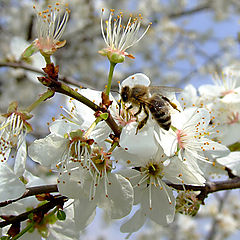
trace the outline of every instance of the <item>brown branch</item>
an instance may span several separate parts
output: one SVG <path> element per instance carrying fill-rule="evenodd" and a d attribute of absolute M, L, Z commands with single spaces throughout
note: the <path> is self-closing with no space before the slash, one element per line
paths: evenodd
<path fill-rule="evenodd" d="M 97 111 L 101 110 L 99 106 L 93 103 L 89 104 L 85 104 L 90 102 L 90 100 L 89 100 L 80 94 L 75 91 L 71 88 L 63 83 L 56 81 L 52 79 L 52 83 L 49 87 L 55 91 L 71 97 L 77 100 L 82 102 L 92 109 L 92 110 Z M 6 67 L 19 68 L 37 73 L 41 74 L 45 76 L 46 74 L 42 71 L 29 65 L 25 64 L 21 62 L 0 62 L 0 67 Z M 120 128 L 118 126 L 108 111 L 109 115 L 109 116 L 106 122 L 113 131 L 117 137 L 119 137 L 121 132 Z M 74 85 L 80 87 L 92 88 L 92 87 L 86 84 L 78 82 L 70 78 L 60 76 L 60 77 L 57 78 L 63 82 Z M 81 101 L 85 99 L 87 101 Z M 66 91 L 66 89 L 68 90 L 70 91 Z"/>
<path fill-rule="evenodd" d="M 213 193 L 218 191 L 236 189 L 240 188 L 240 177 L 235 177 L 235 178 L 224 181 L 207 182 L 204 186 L 190 185 L 186 185 L 179 184 L 175 184 L 165 181 L 167 185 L 177 190 L 182 190 L 186 189 L 187 190 L 200 191 L 202 192 L 198 195 L 198 199 L 204 201 L 208 194 Z M 67 199 L 67 197 L 61 196 L 55 196 L 53 200 L 50 201 L 46 204 L 40 207 L 38 207 L 30 211 L 21 214 L 17 216 L 12 217 L 6 221 L 0 222 L 0 228 L 4 227 L 11 224 L 23 221 L 27 219 L 30 213 L 36 213 L 42 211 L 45 213 L 47 212 L 55 206 L 59 205 L 60 203 L 64 203 Z M 9 200 L 5 202 L 0 203 L 1 208 L 2 207 L 17 201 L 24 198 L 35 195 L 45 193 L 58 192 L 57 185 L 46 185 L 44 186 L 40 186 L 28 188 L 24 194 L 20 198 L 13 200 Z"/>
<path fill-rule="evenodd" d="M 207 198 L 208 194 L 220 191 L 225 190 L 237 189 L 240 188 L 240 177 L 236 177 L 225 181 L 221 181 L 207 182 L 203 186 L 191 185 L 184 185 L 184 186 L 186 190 L 200 191 L 202 192 L 198 195 L 198 199 L 204 202 L 204 199 Z M 166 182 L 168 186 L 172 187 L 177 190 L 184 190 L 183 185 L 175 184 L 167 182 Z"/>
<path fill-rule="evenodd" d="M 37 68 L 31 66 L 31 65 L 23 63 L 24 62 L 0 62 L 0 67 L 7 67 L 14 68 L 18 68 L 33 72 L 38 73 L 42 75 L 45 75 L 45 73 L 41 70 Z M 71 77 L 59 76 L 59 80 L 66 83 L 73 85 L 77 87 L 86 88 L 92 88 L 94 87 L 90 85 L 82 82 L 77 81 Z"/>
<path fill-rule="evenodd" d="M 60 83 L 60 84 L 56 81 L 52 80 L 52 83 L 50 88 L 55 91 L 63 94 L 73 98 L 83 103 L 96 112 L 97 111 L 101 111 L 101 108 L 96 104 L 92 102 L 88 99 L 86 98 L 82 95 L 72 89 L 63 83 Z M 108 117 L 106 121 L 106 122 L 108 125 L 112 130 L 116 136 L 116 137 L 120 137 L 121 131 L 121 130 L 111 115 L 109 111 L 108 112 L 109 116 Z M 69 90 L 66 90 L 67 89 Z M 71 91 L 72 90 L 74 91 Z"/>
<path fill-rule="evenodd" d="M 204 193 L 206 198 L 209 193 L 217 192 L 218 191 L 235 189 L 240 188 L 240 177 L 235 177 L 235 178 L 223 181 L 208 182 L 204 185 L 203 186 L 193 185 L 189 185 L 185 184 L 183 189 L 183 184 L 176 184 L 166 181 L 165 182 L 167 185 L 177 190 L 184 190 L 184 188 L 187 190 L 200 191 Z M 27 188 L 24 194 L 20 197 L 18 199 L 10 200 L 4 202 L 0 202 L 0 207 L 3 207 L 19 200 L 27 197 L 32 196 L 39 194 L 48 193 L 58 192 L 58 189 L 56 184 L 52 184 L 54 185 L 46 185 L 31 187 Z"/>
<path fill-rule="evenodd" d="M 32 196 L 39 194 L 48 193 L 58 192 L 58 189 L 56 184 L 52 184 L 54 185 L 47 185 L 32 187 L 27 188 L 25 192 L 22 196 L 18 198 L 13 200 L 9 200 L 4 202 L 0 202 L 0 207 L 3 207 L 15 202 L 19 200 L 27 197 Z"/>
<path fill-rule="evenodd" d="M 55 196 L 54 198 L 45 204 L 39 207 L 33 209 L 29 211 L 23 213 L 17 216 L 10 217 L 9 219 L 4 221 L 0 222 L 0 228 L 2 228 L 8 225 L 16 223 L 21 222 L 28 219 L 29 215 L 29 214 L 34 213 L 40 213 L 44 214 L 46 213 L 53 208 L 58 205 L 63 205 L 68 199 L 67 197 L 63 196 Z"/>
<path fill-rule="evenodd" d="M 177 18 L 182 17 L 196 13 L 206 10 L 210 9 L 210 5 L 209 2 L 205 4 L 204 4 L 188 10 L 179 11 L 179 12 L 171 13 L 167 16 L 170 18 Z"/>
<path fill-rule="evenodd" d="M 121 130 L 113 118 L 108 110 L 104 108 L 102 108 L 90 100 L 73 89 L 67 85 L 62 82 L 59 82 L 57 77 L 58 67 L 55 67 L 54 64 L 48 64 L 46 68 L 42 69 L 47 73 L 48 77 L 40 77 L 38 78 L 41 83 L 45 86 L 56 92 L 60 93 L 75 99 L 79 101 L 87 106 L 96 112 L 100 111 L 109 113 L 108 114 L 108 118 L 105 120 L 114 133 L 116 137 L 120 137 L 121 131 Z"/>

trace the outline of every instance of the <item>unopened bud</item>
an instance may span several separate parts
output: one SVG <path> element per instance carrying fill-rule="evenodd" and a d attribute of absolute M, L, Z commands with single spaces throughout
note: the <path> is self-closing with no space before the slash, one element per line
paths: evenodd
<path fill-rule="evenodd" d="M 197 193 L 191 192 L 183 192 L 179 193 L 176 199 L 176 211 L 182 214 L 183 214 L 191 216 L 195 216 L 199 210 L 201 201 L 197 199 L 196 194 Z"/>
<path fill-rule="evenodd" d="M 107 56 L 110 62 L 115 63 L 120 63 L 124 62 L 125 58 L 126 57 L 122 54 L 118 52 L 108 52 Z"/>

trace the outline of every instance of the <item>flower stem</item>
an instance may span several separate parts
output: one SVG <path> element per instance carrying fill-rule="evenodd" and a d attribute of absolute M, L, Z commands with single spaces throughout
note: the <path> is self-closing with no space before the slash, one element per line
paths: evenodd
<path fill-rule="evenodd" d="M 11 240 L 15 240 L 20 238 L 22 236 L 33 227 L 34 223 L 33 221 L 32 223 L 31 223 L 19 233 L 12 238 L 11 239 Z"/>
<path fill-rule="evenodd" d="M 110 68 L 108 78 L 108 82 L 106 90 L 106 95 L 109 96 L 110 91 L 112 82 L 113 72 L 116 65 L 117 64 L 110 61 Z"/>
<path fill-rule="evenodd" d="M 99 115 L 99 117 L 97 117 L 93 123 L 91 125 L 86 132 L 83 137 L 87 139 L 90 134 L 99 122 L 103 120 L 102 119 Z"/>
<path fill-rule="evenodd" d="M 112 153 L 114 149 L 118 146 L 119 142 L 117 141 L 115 141 L 112 145 L 110 149 L 109 148 L 108 153 Z"/>
<path fill-rule="evenodd" d="M 48 89 L 46 92 L 41 95 L 39 99 L 34 102 L 29 106 L 24 110 L 29 113 L 34 109 L 40 104 L 44 101 L 53 96 L 55 92 L 52 90 Z"/>
<path fill-rule="evenodd" d="M 99 106 L 94 103 L 90 100 L 79 93 L 67 85 L 63 83 L 59 84 L 61 85 L 55 86 L 56 91 L 71 97 L 81 102 L 90 108 L 95 111 L 97 111 L 99 110 Z"/>
<path fill-rule="evenodd" d="M 44 82 L 43 80 L 42 84 L 45 86 L 49 87 L 55 91 L 56 92 L 66 95 L 75 99 L 81 102 L 90 108 L 95 112 L 101 110 L 101 109 L 98 105 L 94 103 L 90 100 L 79 93 L 67 85 L 61 82 L 51 79 L 50 83 L 49 81 L 45 83 Z M 111 115 L 109 113 L 108 119 L 107 117 L 106 122 L 110 127 L 113 131 L 115 135 L 119 137 L 121 133 L 121 130 Z"/>
<path fill-rule="evenodd" d="M 51 55 L 42 54 L 45 60 L 46 64 L 51 64 Z"/>

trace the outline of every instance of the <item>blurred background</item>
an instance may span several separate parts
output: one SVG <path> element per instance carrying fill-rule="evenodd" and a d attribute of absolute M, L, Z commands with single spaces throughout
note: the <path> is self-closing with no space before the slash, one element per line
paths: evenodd
<path fill-rule="evenodd" d="M 113 9 L 124 12 L 127 21 L 130 13 L 134 15 L 141 13 L 143 17 L 142 25 L 143 29 L 147 27 L 148 23 L 152 22 L 151 28 L 140 42 L 127 51 L 135 56 L 135 60 L 128 59 L 122 64 L 118 64 L 114 76 L 113 89 L 118 87 L 117 81 L 121 81 L 130 75 L 139 72 L 145 73 L 152 81 L 154 85 L 163 85 L 183 87 L 190 83 L 197 87 L 211 82 L 211 73 L 221 73 L 223 67 L 233 64 L 239 64 L 239 43 L 240 39 L 239 26 L 240 1 L 236 0 L 133 0 L 69 0 L 70 18 L 62 40 L 66 39 L 67 43 L 65 47 L 58 50 L 54 56 L 55 62 L 60 68 L 60 73 L 63 78 L 71 80 L 75 85 L 88 86 L 94 89 L 103 90 L 106 83 L 109 65 L 107 59 L 97 53 L 105 46 L 100 27 L 101 9 L 105 8 L 104 20 L 108 18 L 107 9 Z M 52 1 L 8 0 L 0 0 L 0 112 L 5 113 L 10 102 L 15 100 L 19 102 L 19 106 L 23 108 L 32 103 L 45 89 L 37 80 L 38 73 L 45 64 L 40 54 L 32 57 L 30 62 L 24 64 L 37 71 L 29 71 L 22 69 L 19 60 L 21 53 L 36 37 L 36 14 L 32 7 L 36 3 L 46 7 Z M 239 191 L 225 193 L 216 194 L 207 199 L 206 206 L 201 206 L 201 212 L 194 218 L 180 215 L 176 217 L 176 221 L 166 228 L 156 226 L 150 223 L 140 232 L 133 235 L 129 239 L 204 239 L 208 240 L 227 239 L 240 239 L 240 210 Z M 35 117 L 33 123 L 34 131 L 28 138 L 29 143 L 38 138 L 44 137 L 48 132 L 47 122 L 60 113 L 60 105 L 64 105 L 66 98 L 57 94 L 54 98 L 45 103 L 35 111 Z M 123 239 L 126 235 L 119 233 L 120 221 L 109 225 L 109 219 L 100 211 L 97 217 L 82 236 L 82 239 L 114 239 Z"/>

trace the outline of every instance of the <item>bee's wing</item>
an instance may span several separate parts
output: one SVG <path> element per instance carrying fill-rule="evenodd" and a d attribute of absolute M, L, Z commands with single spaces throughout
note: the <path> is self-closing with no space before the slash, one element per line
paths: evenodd
<path fill-rule="evenodd" d="M 183 90 L 180 88 L 173 87 L 163 86 L 151 86 L 150 85 L 149 90 L 151 94 L 157 93 L 161 93 L 159 94 L 165 95 L 167 93 L 179 93 Z"/>

